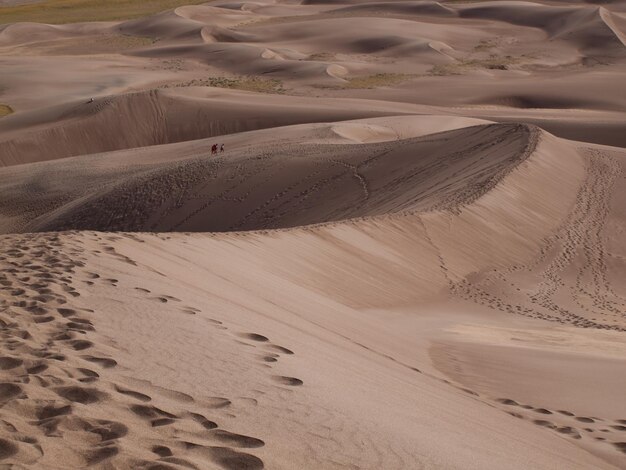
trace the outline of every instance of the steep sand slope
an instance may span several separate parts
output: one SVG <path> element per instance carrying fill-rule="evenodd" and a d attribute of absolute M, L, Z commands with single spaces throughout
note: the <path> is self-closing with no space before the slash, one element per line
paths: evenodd
<path fill-rule="evenodd" d="M 543 402 L 522 389 L 505 389 L 488 363 L 479 370 L 493 381 L 483 382 L 457 357 L 479 346 L 510 343 L 506 330 L 542 359 L 575 352 L 583 363 L 602 354 L 611 356 L 597 382 L 614 391 L 625 363 L 615 336 L 625 327 L 623 315 L 613 315 L 611 308 L 626 297 L 620 277 L 624 269 L 623 246 L 608 243 L 624 226 L 623 182 L 624 154 L 600 148 L 584 150 L 544 133 L 534 150 L 477 199 L 459 192 L 459 209 L 391 215 L 279 231 L 215 234 L 112 234 L 93 232 L 5 235 L 3 255 L 3 411 L 2 446 L 6 461 L 53 468 L 114 465 L 138 468 L 341 468 L 351 464 L 364 468 L 619 468 L 624 462 L 623 402 L 600 402 L 583 387 L 573 387 L 564 398 L 533 388 Z M 571 374 L 577 361 L 530 361 L 501 354 L 502 360 L 524 375 L 527 367 L 539 367 L 542 375 Z M 569 304 L 568 290 L 593 302 L 585 308 Z M 583 385 L 594 376 L 584 368 L 575 377 Z M 536 336 L 554 324 L 548 339 Z M 439 191 L 442 202 L 448 203 L 450 193 Z M 586 332 L 583 345 L 577 344 L 578 332 Z M 470 361 L 475 367 L 486 360 L 480 357 Z M 593 230 L 599 238 L 589 247 Z"/>
<path fill-rule="evenodd" d="M 18 167 L 27 178 L 20 182 L 9 168 L 5 173 L 6 211 L 33 217 L 28 207 L 34 205 L 46 211 L 24 226 L 26 231 L 68 230 L 73 229 L 141 231 L 227 231 L 285 227 L 412 210 L 452 209 L 481 195 L 495 185 L 500 178 L 525 159 L 535 146 L 538 130 L 520 125 L 492 125 L 473 127 L 405 140 L 366 144 L 301 144 L 269 142 L 263 145 L 247 145 L 216 157 L 209 154 L 210 141 L 206 141 L 203 155 L 178 162 L 146 165 L 136 158 L 133 166 L 90 165 L 89 159 L 68 160 L 64 168 L 55 162 L 56 180 L 49 170 L 50 165 L 35 167 L 34 173 Z M 34 186 L 43 199 L 36 202 L 25 194 L 33 195 Z M 74 184 L 69 188 L 64 182 L 69 173 L 74 174 Z M 342 132 L 356 132 L 346 126 Z"/>

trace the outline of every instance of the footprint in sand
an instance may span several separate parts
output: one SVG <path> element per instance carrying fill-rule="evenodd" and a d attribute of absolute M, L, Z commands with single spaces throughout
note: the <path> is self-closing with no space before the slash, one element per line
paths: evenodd
<path fill-rule="evenodd" d="M 64 416 L 72 413 L 73 409 L 71 405 L 66 405 L 57 407 L 53 405 L 47 405 L 40 408 L 36 411 L 36 415 L 39 421 L 43 421 L 60 416 Z"/>
<path fill-rule="evenodd" d="M 241 333 L 237 335 L 241 337 L 242 338 L 247 339 L 258 342 L 268 342 L 269 340 L 268 338 L 262 335 L 254 333 Z"/>
<path fill-rule="evenodd" d="M 154 406 L 140 405 L 132 405 L 130 408 L 131 411 L 141 418 L 153 420 L 158 419 L 167 418 L 172 420 L 179 418 L 175 415 Z"/>
<path fill-rule="evenodd" d="M 102 357 L 89 356 L 87 355 L 88 356 L 83 356 L 81 357 L 87 361 L 97 364 L 104 368 L 110 368 L 114 367 L 118 364 L 117 363 L 114 359 Z"/>
<path fill-rule="evenodd" d="M 149 396 L 145 394 L 131 390 L 123 388 L 117 385 L 114 385 L 114 389 L 119 393 L 128 396 L 143 402 L 148 402 L 152 400 L 153 399 Z"/>
<path fill-rule="evenodd" d="M 235 451 L 227 447 L 209 447 L 209 454 L 212 460 L 226 470 L 239 470 L 243 469 L 250 470 L 260 470 L 264 468 L 264 464 L 262 460 L 255 456 Z"/>
<path fill-rule="evenodd" d="M 19 385 L 12 383 L 0 383 L 0 403 L 5 402 L 22 395 L 23 391 Z"/>
<path fill-rule="evenodd" d="M 575 419 L 580 422 L 587 423 L 595 423 L 595 420 L 591 418 L 585 417 L 576 417 Z"/>
<path fill-rule="evenodd" d="M 74 340 L 69 342 L 69 343 L 73 350 L 79 351 L 87 349 L 93 347 L 94 344 L 90 341 L 86 340 Z"/>
<path fill-rule="evenodd" d="M 75 317 L 71 317 L 69 322 L 65 324 L 69 330 L 73 330 L 78 331 L 84 333 L 87 331 L 96 331 L 91 321 Z"/>
<path fill-rule="evenodd" d="M 87 422 L 84 426 L 85 431 L 98 435 L 100 438 L 102 443 L 111 441 L 118 439 L 127 435 L 129 430 L 127 426 L 119 422 L 106 420 L 97 420 L 91 423 Z"/>
<path fill-rule="evenodd" d="M 48 365 L 46 364 L 37 364 L 27 368 L 27 373 L 36 375 L 48 369 Z"/>
<path fill-rule="evenodd" d="M 14 455 L 18 452 L 18 447 L 7 439 L 0 439 L 0 460 L 6 459 Z"/>
<path fill-rule="evenodd" d="M 8 357 L 0 357 L 0 370 L 9 370 L 14 369 L 22 365 L 23 364 L 23 360 L 18 358 L 10 357 L 6 356 Z"/>
<path fill-rule="evenodd" d="M 266 444 L 260 439 L 230 432 L 223 430 L 217 429 L 212 431 L 210 435 L 212 439 L 214 439 L 223 444 L 230 446 L 246 448 L 255 448 L 262 447 Z"/>
<path fill-rule="evenodd" d="M 284 376 L 272 376 L 273 380 L 280 384 L 290 386 L 299 386 L 303 385 L 303 381 L 297 378 Z"/>
<path fill-rule="evenodd" d="M 208 408 L 213 409 L 218 409 L 227 407 L 232 404 L 231 400 L 221 397 L 211 397 L 202 401 L 202 405 Z"/>
<path fill-rule="evenodd" d="M 62 315 L 64 317 L 68 317 L 76 314 L 77 312 L 76 310 L 68 308 L 57 308 L 58 313 Z"/>
<path fill-rule="evenodd" d="M 158 419 L 151 420 L 151 426 L 153 427 L 157 427 L 169 425 L 174 423 L 176 419 L 170 418 L 156 418 Z"/>
<path fill-rule="evenodd" d="M 277 362 L 279 356 L 276 354 L 268 354 L 270 355 L 261 356 L 260 358 L 263 362 L 272 363 Z"/>
<path fill-rule="evenodd" d="M 151 448 L 151 451 L 160 457 L 164 458 L 167 457 L 173 456 L 173 454 L 170 448 L 165 446 L 160 445 L 156 445 Z"/>
<path fill-rule="evenodd" d="M 105 446 L 89 452 L 86 458 L 86 463 L 90 466 L 98 464 L 118 454 L 120 449 L 116 446 Z"/>
<path fill-rule="evenodd" d="M 295 353 L 294 352 L 284 347 L 272 344 L 270 344 L 266 346 L 267 348 L 272 349 L 280 353 L 286 354 L 288 355 L 292 355 Z"/>
<path fill-rule="evenodd" d="M 543 420 L 534 420 L 533 423 L 543 427 L 546 427 L 550 429 L 556 429 L 557 427 L 555 424 L 549 421 Z"/>
<path fill-rule="evenodd" d="M 67 386 L 65 387 L 59 387 L 54 390 L 58 395 L 72 402 L 84 404 L 90 404 L 100 402 L 107 396 L 105 393 L 95 389 L 86 388 L 75 386 Z"/>
<path fill-rule="evenodd" d="M 204 416 L 200 414 L 190 412 L 189 414 L 193 420 L 200 424 L 203 427 L 208 430 L 211 430 L 217 428 L 218 426 L 216 423 L 208 419 Z"/>
<path fill-rule="evenodd" d="M 100 376 L 96 372 L 89 369 L 83 368 L 77 368 L 77 370 L 83 377 L 78 380 L 84 383 L 90 383 L 98 380 Z"/>

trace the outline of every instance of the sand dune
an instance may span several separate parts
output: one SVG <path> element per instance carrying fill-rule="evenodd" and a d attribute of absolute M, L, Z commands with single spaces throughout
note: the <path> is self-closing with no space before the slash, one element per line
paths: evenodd
<path fill-rule="evenodd" d="M 4 357 L 5 373 L 18 374 L 27 367 L 33 380 L 4 387 L 5 417 L 16 427 L 38 437 L 25 441 L 20 433 L 5 434 L 6 457 L 19 462 L 53 466 L 60 458 L 74 466 L 111 464 L 139 466 L 192 464 L 218 468 L 340 467 L 327 450 L 341 444 L 343 458 L 366 468 L 438 467 L 453 436 L 466 436 L 445 459 L 447 466 L 462 468 L 609 468 L 620 465 L 621 416 L 605 405 L 602 413 L 593 413 L 595 400 L 570 389 L 567 405 L 557 399 L 532 400 L 524 392 L 481 383 L 478 391 L 467 388 L 465 376 L 450 372 L 456 382 L 441 377 L 451 360 L 441 357 L 441 342 L 433 349 L 434 367 L 422 345 L 406 349 L 393 340 L 428 325 L 437 329 L 480 321 L 518 325 L 514 336 L 529 335 L 537 318 L 598 331 L 620 328 L 609 316 L 600 323 L 551 304 L 563 295 L 549 286 L 561 274 L 562 288 L 599 294 L 587 315 L 609 312 L 607 302 L 624 301 L 601 278 L 569 275 L 570 268 L 595 269 L 603 254 L 587 252 L 585 230 L 610 226 L 619 214 L 606 209 L 607 201 L 621 194 L 615 170 L 624 166 L 624 157 L 597 148 L 581 153 L 573 146 L 544 134 L 533 152 L 492 189 L 456 213 L 449 211 L 398 215 L 279 231 L 207 235 L 116 235 L 94 232 L 9 236 L 3 262 L 14 269 L 5 271 L 3 285 L 18 299 L 8 308 L 12 319 L 9 338 L 23 338 L 7 344 L 14 352 Z M 403 314 L 394 322 L 387 315 L 449 296 L 489 307 L 502 315 L 469 314 L 436 316 Z M 536 285 L 522 270 L 544 265 L 545 280 Z M 524 291 L 504 298 L 502 288 L 512 281 Z M 286 457 L 275 449 L 276 441 L 299 451 Z M 461 330 L 453 330 L 467 340 L 488 329 Z M 16 406 L 22 396 L 45 406 L 30 408 Z M 623 355 L 613 366 L 605 362 L 608 376 L 623 367 Z M 584 347 L 593 355 L 607 343 L 599 340 Z M 362 386 L 369 390 L 359 401 L 352 398 Z M 578 256 L 591 256 L 592 263 L 578 264 Z M 551 249 L 539 248 L 555 233 Z M 125 301 L 112 309 L 111 296 Z M 45 349 L 36 349 L 44 338 L 50 338 Z M 384 308 L 387 316 L 366 312 Z M 332 383 L 338 375 L 343 381 L 339 389 Z M 189 278 L 182 273 L 191 268 L 197 273 Z M 176 329 L 163 326 L 176 318 Z M 580 441 L 583 451 L 567 443 Z M 562 338 L 577 338 L 565 329 Z M 141 372 L 133 363 L 141 356 Z M 537 339 L 527 336 L 527 348 Z"/>
<path fill-rule="evenodd" d="M 164 0 L 165 11 L 137 18 L 137 3 L 120 2 L 115 13 L 84 0 L 75 8 L 103 21 L 52 25 L 37 23 L 43 10 L 60 23 L 60 10 L 44 0 L 39 11 L 0 0 L 0 435 L 0 466 L 51 469 L 414 469 L 620 469 L 626 467 L 625 335 L 626 329 L 626 150 L 626 121 L 624 87 L 626 12 L 623 2 L 306 0 L 300 2 L 216 1 L 190 6 Z M 16 11 L 25 22 L 1 24 Z M 225 144 L 225 152 L 211 155 L 214 144 Z"/>
<path fill-rule="evenodd" d="M 5 165 L 55 159 L 77 155 L 185 141 L 290 124 L 330 121 L 397 114 L 397 106 L 385 105 L 377 107 L 355 105 L 351 110 L 340 102 L 329 102 L 314 109 L 305 105 L 312 100 L 304 100 L 301 105 L 280 97 L 270 100 L 244 93 L 228 93 L 224 91 L 205 89 L 190 90 L 173 88 L 101 98 L 93 102 L 79 101 L 30 113 L 16 114 L 0 122 L 1 139 L 0 162 Z M 406 110 L 415 112 L 421 108 L 406 106 Z M 39 146 L 45 143 L 45 152 Z"/>
<path fill-rule="evenodd" d="M 536 27 L 544 29 L 551 40 L 562 38 L 575 43 L 585 52 L 597 54 L 601 56 L 615 54 L 623 57 L 624 51 L 624 32 L 612 21 L 612 14 L 603 7 L 549 7 L 544 5 L 525 2 L 502 2 L 488 3 L 461 8 L 459 12 L 462 17 L 491 18 L 518 25 Z"/>
<path fill-rule="evenodd" d="M 39 205 L 50 210 L 28 223 L 24 230 L 31 231 L 68 230 L 175 231 L 222 231 L 278 228 L 414 210 L 454 209 L 480 196 L 534 151 L 537 130 L 516 125 L 487 125 L 399 141 L 394 134 L 388 142 L 361 145 L 313 144 L 276 146 L 275 141 L 262 145 L 250 145 L 229 151 L 227 156 L 211 157 L 210 150 L 211 141 L 207 141 L 194 158 L 175 163 L 142 164 L 141 159 L 111 171 L 111 165 L 91 167 L 80 159 L 71 160 L 65 170 L 57 173 L 63 180 L 70 171 L 76 177 L 69 193 L 52 189 L 66 187 L 62 181 L 47 180 L 39 190 L 42 195 L 55 198 Z M 29 180 L 17 182 L 14 172 L 7 173 L 7 184 L 32 194 L 32 181 L 40 180 L 31 170 Z M 14 194 L 8 199 L 14 201 L 24 198 L 24 194 Z M 50 174 L 49 168 L 43 167 L 39 174 Z M 25 213 L 30 211 L 13 207 L 12 211 Z M 460 150 L 457 142 L 464 142 L 465 148 Z M 282 133 L 287 138 L 290 129 L 285 129 Z"/>

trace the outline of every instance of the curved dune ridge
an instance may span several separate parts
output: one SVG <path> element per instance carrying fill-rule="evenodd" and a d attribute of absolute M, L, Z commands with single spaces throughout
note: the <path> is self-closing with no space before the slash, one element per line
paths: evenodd
<path fill-rule="evenodd" d="M 60 192 L 51 188 L 63 188 L 63 183 L 50 176 L 48 165 L 30 173 L 31 182 L 38 180 L 36 173 L 48 175 L 40 190 L 47 199 L 41 206 L 48 210 L 31 220 L 22 230 L 29 231 L 73 230 L 128 231 L 208 231 L 212 232 L 279 228 L 416 210 L 452 210 L 469 203 L 484 194 L 534 150 L 538 130 L 527 126 L 511 124 L 490 124 L 397 141 L 397 134 L 391 141 L 367 144 L 277 144 L 250 145 L 229 152 L 227 157 L 210 155 L 210 142 L 195 151 L 202 155 L 174 163 L 136 164 L 130 167 L 112 168 L 90 167 L 89 162 L 79 158 L 68 161 L 57 174 L 60 179 L 70 173 L 74 175 L 72 187 Z M 364 127 L 365 132 L 376 132 Z"/>

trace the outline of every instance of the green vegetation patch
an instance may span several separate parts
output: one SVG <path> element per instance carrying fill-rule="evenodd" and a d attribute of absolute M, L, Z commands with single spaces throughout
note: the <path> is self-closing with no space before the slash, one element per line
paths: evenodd
<path fill-rule="evenodd" d="M 45 0 L 39 3 L 0 7 L 0 24 L 23 22 L 35 22 L 51 24 L 58 24 L 100 21 L 112 21 L 137 18 L 181 6 L 205 3 L 207 0 Z"/>
<path fill-rule="evenodd" d="M 0 117 L 2 117 L 13 113 L 14 112 L 12 108 L 9 106 L 4 104 L 0 104 Z"/>
<path fill-rule="evenodd" d="M 366 76 L 359 76 L 346 79 L 346 83 L 343 88 L 360 89 L 368 89 L 386 86 L 393 86 L 415 77 L 410 74 L 386 73 L 377 74 Z"/>
<path fill-rule="evenodd" d="M 276 79 L 267 79 L 256 77 L 208 77 L 210 78 L 195 79 L 187 82 L 167 85 L 163 88 L 202 86 L 216 87 L 263 93 L 272 93 L 279 94 L 285 92 L 282 82 Z"/>

